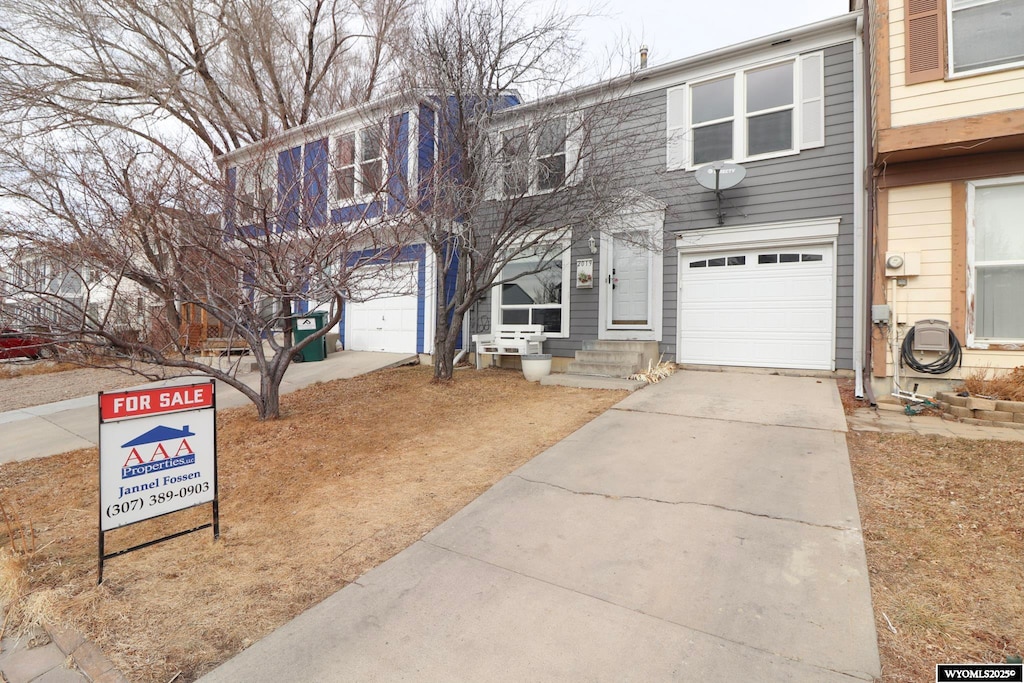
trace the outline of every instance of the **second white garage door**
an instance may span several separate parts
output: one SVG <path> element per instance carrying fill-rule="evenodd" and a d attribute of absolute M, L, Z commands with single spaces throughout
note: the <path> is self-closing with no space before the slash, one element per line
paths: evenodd
<path fill-rule="evenodd" d="M 679 348 L 677 356 L 682 363 L 829 370 L 833 369 L 835 314 L 833 246 L 816 246 L 680 254 Z"/>
<path fill-rule="evenodd" d="M 366 278 L 353 293 L 345 308 L 345 345 L 348 350 L 379 351 L 402 353 L 417 353 L 418 306 L 417 285 L 418 264 L 412 263 L 384 267 L 372 277 Z"/>

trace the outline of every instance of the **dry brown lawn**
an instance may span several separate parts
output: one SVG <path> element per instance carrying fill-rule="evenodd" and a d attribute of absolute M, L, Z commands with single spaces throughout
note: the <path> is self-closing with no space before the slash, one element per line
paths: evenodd
<path fill-rule="evenodd" d="M 1008 656 L 1024 655 L 1024 448 L 1019 442 L 979 441 L 914 435 L 850 432 L 848 438 L 867 555 L 884 682 L 934 681 L 936 663 L 1004 662 Z"/>
<path fill-rule="evenodd" d="M 420 538 L 518 466 L 621 400 L 626 392 L 591 391 L 526 383 L 518 371 L 459 371 L 452 385 L 431 385 L 429 367 L 394 369 L 354 379 L 319 384 L 283 397 L 284 419 L 261 424 L 248 407 L 218 414 L 218 447 L 222 537 L 215 542 L 209 529 L 107 561 L 103 586 L 96 586 L 98 455 L 94 449 L 0 467 L 0 495 L 19 518 L 32 524 L 37 550 L 20 563 L 23 574 L 7 571 L 12 582 L 23 581 L 18 618 L 28 617 L 25 607 L 35 607 L 56 622 L 71 624 L 87 634 L 129 679 L 142 682 L 191 681 Z M 208 521 L 209 505 L 107 533 L 108 552 Z M 0 527 L 0 546 L 8 546 L 7 532 Z"/>

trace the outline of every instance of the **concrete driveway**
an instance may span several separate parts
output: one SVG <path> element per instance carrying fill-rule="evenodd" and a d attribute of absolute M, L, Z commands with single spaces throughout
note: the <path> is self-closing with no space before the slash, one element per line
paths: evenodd
<path fill-rule="evenodd" d="M 0 463 L 43 457 L 98 445 L 98 418 L 97 395 L 91 395 L 30 408 L 0 413 Z M 419 362 L 417 355 L 371 352 L 346 351 L 327 355 L 325 361 L 291 364 L 287 370 L 281 386 L 281 393 L 285 394 L 315 382 L 352 377 L 388 367 Z M 218 381 L 216 389 L 217 410 L 249 404 L 249 400 L 240 392 Z M 140 387 L 159 387 L 191 382 L 202 378 L 187 377 L 141 384 Z M 259 387 L 259 374 L 250 372 L 238 376 L 248 385 L 255 388 Z"/>
<path fill-rule="evenodd" d="M 626 681 L 697 680 L 830 681 L 871 680 L 881 675 L 865 560 L 844 432 L 846 427 L 834 381 L 736 373 L 684 372 L 628 398 L 509 476 L 420 541 L 260 641 L 202 679 L 206 683 L 245 681 Z"/>

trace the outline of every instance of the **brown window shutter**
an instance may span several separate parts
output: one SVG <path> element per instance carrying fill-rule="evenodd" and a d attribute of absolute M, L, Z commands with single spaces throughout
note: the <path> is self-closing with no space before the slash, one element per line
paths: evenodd
<path fill-rule="evenodd" d="M 906 0 L 905 13 L 905 66 L 906 84 L 912 84 L 944 79 L 945 74 L 945 9 L 943 0 Z"/>

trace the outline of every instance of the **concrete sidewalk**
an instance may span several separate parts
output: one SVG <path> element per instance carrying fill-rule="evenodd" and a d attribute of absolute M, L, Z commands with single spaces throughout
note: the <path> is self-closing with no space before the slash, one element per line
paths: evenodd
<path fill-rule="evenodd" d="M 878 678 L 880 667 L 864 552 L 844 432 L 846 428 L 836 386 L 831 380 L 734 373 L 684 372 L 628 398 L 506 478 L 420 541 L 257 643 L 201 680 L 207 683 L 246 681 L 478 681 L 567 680 L 638 681 L 689 680 L 846 681 Z"/>
<path fill-rule="evenodd" d="M 0 426 L 3 436 L 0 440 L 0 463 L 36 458 L 94 446 L 98 444 L 98 425 L 97 396 L 91 395 L 30 408 L 0 413 Z M 324 362 L 294 363 L 288 367 L 280 392 L 284 394 L 317 382 L 353 377 L 384 368 L 418 362 L 416 355 L 389 353 L 345 351 L 326 355 Z M 216 397 L 218 410 L 248 404 L 249 400 L 240 392 L 221 382 L 217 382 Z M 138 386 L 166 386 L 196 381 L 196 376 L 143 384 Z M 250 372 L 238 375 L 247 385 L 259 389 L 259 374 Z"/>

